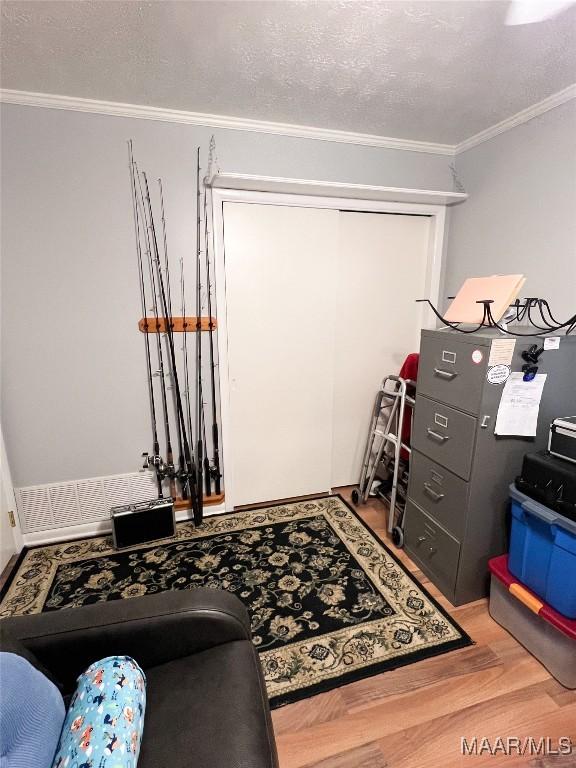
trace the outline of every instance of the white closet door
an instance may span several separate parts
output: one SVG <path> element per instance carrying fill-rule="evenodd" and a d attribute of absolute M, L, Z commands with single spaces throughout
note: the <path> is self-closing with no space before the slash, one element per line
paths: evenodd
<path fill-rule="evenodd" d="M 229 480 L 228 489 L 234 506 L 326 491 L 331 488 L 331 475 L 334 360 L 334 291 L 337 254 L 338 211 L 238 203 L 224 203 L 224 236 L 228 343 L 229 433 L 223 440 L 229 440 L 231 464 L 226 466 Z"/>
<path fill-rule="evenodd" d="M 381 381 L 388 374 L 397 374 L 407 354 L 418 351 L 422 314 L 414 300 L 426 296 L 427 261 L 430 231 L 430 218 L 422 216 L 341 212 L 339 222 L 338 278 L 336 292 L 336 336 L 334 382 L 334 415 L 332 487 L 358 483 L 372 405 Z"/>

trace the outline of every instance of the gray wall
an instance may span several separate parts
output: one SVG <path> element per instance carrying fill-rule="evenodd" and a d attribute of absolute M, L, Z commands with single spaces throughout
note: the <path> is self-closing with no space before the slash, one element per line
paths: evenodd
<path fill-rule="evenodd" d="M 524 296 L 541 296 L 549 299 L 555 315 L 563 320 L 576 312 L 576 99 L 549 111 L 456 157 L 457 172 L 470 196 L 467 202 L 452 209 L 450 215 L 447 264 L 445 268 L 444 295 L 453 295 L 466 277 L 505 273 L 525 273 L 527 280 L 522 292 Z"/>
<path fill-rule="evenodd" d="M 149 423 L 142 338 L 135 328 L 140 313 L 127 157 L 126 140 L 133 137 L 137 158 L 153 180 L 160 174 L 164 180 L 171 256 L 174 262 L 184 255 L 189 275 L 194 275 L 195 237 L 195 148 L 200 142 L 206 155 L 210 135 L 215 132 L 221 169 L 232 172 L 416 188 L 451 189 L 450 157 L 309 140 L 46 109 L 3 105 L 1 113 L 2 143 L 2 423 L 15 487 L 138 470 L 140 451 L 150 448 Z"/>

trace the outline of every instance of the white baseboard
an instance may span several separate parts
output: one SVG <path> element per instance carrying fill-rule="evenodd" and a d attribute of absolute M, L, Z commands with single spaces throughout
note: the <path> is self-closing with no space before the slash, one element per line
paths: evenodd
<path fill-rule="evenodd" d="M 52 544 L 103 535 L 111 533 L 111 524 L 109 520 L 102 520 L 90 523 L 69 526 L 48 530 L 44 530 L 26 534 L 22 536 L 24 546 L 29 547 Z M 213 506 L 205 507 L 204 511 L 205 517 L 226 513 L 225 503 Z M 176 521 L 180 522 L 191 518 L 190 510 L 185 509 L 176 512 Z"/>

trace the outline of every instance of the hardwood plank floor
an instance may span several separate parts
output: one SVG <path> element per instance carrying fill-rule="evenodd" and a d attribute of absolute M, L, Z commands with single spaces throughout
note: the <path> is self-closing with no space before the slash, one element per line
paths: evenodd
<path fill-rule="evenodd" d="M 18 559 L 18 555 L 13 555 L 8 562 L 3 570 L 0 574 L 0 590 L 2 590 L 7 581 L 16 565 Z"/>
<path fill-rule="evenodd" d="M 360 681 L 274 711 L 273 716 L 281 768 L 461 768 L 465 766 L 563 768 L 576 765 L 576 691 L 568 691 L 550 676 L 544 667 L 490 617 L 485 599 L 455 609 L 416 567 L 404 552 L 389 545 L 406 566 L 471 636 L 476 645 Z M 571 737 L 574 751 L 572 755 L 485 754 L 470 757 L 461 754 L 461 738 L 471 740 L 474 736 L 494 740 L 498 737 L 550 738 L 554 748 L 559 737 Z M 358 512 L 375 533 L 388 543 L 385 508 L 378 500 L 372 500 Z M 339 489 L 347 501 L 351 489 Z"/>

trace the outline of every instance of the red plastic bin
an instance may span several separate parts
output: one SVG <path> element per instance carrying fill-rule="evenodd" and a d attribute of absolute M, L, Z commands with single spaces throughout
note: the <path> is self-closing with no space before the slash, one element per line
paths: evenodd
<path fill-rule="evenodd" d="M 513 576 L 508 569 L 508 556 L 504 555 L 488 561 L 491 574 L 491 585 L 489 611 L 492 617 L 509 632 L 530 652 L 539 660 L 560 683 L 570 689 L 576 689 L 576 619 L 569 619 L 555 610 Z"/>

